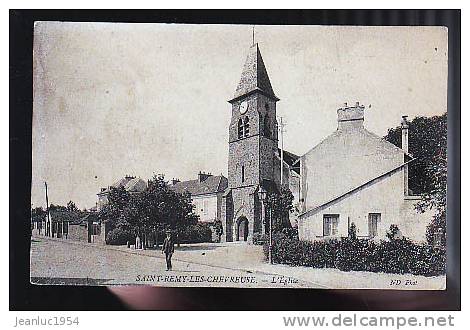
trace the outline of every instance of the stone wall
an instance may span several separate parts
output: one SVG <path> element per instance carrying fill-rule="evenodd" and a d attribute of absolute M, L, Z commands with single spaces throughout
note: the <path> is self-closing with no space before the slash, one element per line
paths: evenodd
<path fill-rule="evenodd" d="M 250 125 L 250 136 L 258 135 L 259 131 L 259 114 L 257 109 L 258 105 L 256 93 L 252 95 L 247 97 L 232 105 L 232 113 L 231 122 L 229 128 L 229 143 L 238 140 L 238 119 L 248 117 Z M 239 109 L 240 105 L 245 100 L 248 104 L 248 110 L 242 115 Z"/>
<path fill-rule="evenodd" d="M 261 206 L 258 200 L 257 191 L 254 187 L 246 187 L 232 190 L 233 213 L 232 217 L 227 219 L 227 226 L 231 225 L 231 237 L 227 236 L 228 242 L 231 238 L 233 241 L 237 240 L 238 222 L 245 217 L 248 221 L 248 242 L 253 242 L 253 234 L 257 232 L 261 233 L 262 228 L 261 219 Z"/>
<path fill-rule="evenodd" d="M 221 210 L 223 217 L 225 240 L 232 241 L 237 239 L 238 225 L 241 219 L 246 218 L 248 222 L 248 241 L 252 241 L 254 233 L 262 231 L 261 216 L 261 206 L 258 200 L 257 189 L 263 179 L 275 181 L 275 155 L 277 151 L 276 102 L 258 92 L 256 92 L 232 104 L 232 115 L 229 131 L 228 187 L 232 190 L 224 199 Z M 249 137 L 238 138 L 238 119 L 249 117 L 250 128 Z M 240 104 L 245 101 L 249 104 L 245 114 L 240 114 Z M 244 175 L 242 181 L 242 171 Z"/>
<path fill-rule="evenodd" d="M 88 231 L 87 224 L 69 224 L 68 231 L 68 239 L 77 240 L 88 242 Z"/>
<path fill-rule="evenodd" d="M 234 142 L 229 145 L 228 179 L 228 183 L 230 188 L 254 185 L 258 184 L 260 171 L 259 168 L 259 143 L 258 136 L 255 136 Z M 242 166 L 244 166 L 244 175 L 245 179 L 242 183 Z"/>
<path fill-rule="evenodd" d="M 222 220 L 223 229 L 224 233 L 222 237 L 222 241 L 225 242 L 229 242 L 233 241 L 233 202 L 232 193 L 230 192 L 225 196 L 223 198 L 222 208 L 221 210 L 223 219 Z"/>

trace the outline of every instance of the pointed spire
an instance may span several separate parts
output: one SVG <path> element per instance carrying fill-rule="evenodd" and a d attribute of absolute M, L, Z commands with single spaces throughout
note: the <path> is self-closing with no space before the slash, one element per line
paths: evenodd
<path fill-rule="evenodd" d="M 274 99 L 279 100 L 274 93 L 258 46 L 258 43 L 254 43 L 250 48 L 243 69 L 240 80 L 236 89 L 233 99 L 228 102 L 232 102 L 245 95 L 253 92 L 258 91 L 265 95 Z"/>

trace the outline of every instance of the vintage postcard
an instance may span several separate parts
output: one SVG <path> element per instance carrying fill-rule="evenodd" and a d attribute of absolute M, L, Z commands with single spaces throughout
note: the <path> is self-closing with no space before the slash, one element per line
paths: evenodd
<path fill-rule="evenodd" d="M 138 285 L 200 287 L 360 289 L 446 290 L 447 92 L 447 28 L 440 27 L 281 26 L 38 22 L 34 26 L 34 57 L 33 158 L 31 220 L 31 282 L 37 284 L 90 285 Z"/>

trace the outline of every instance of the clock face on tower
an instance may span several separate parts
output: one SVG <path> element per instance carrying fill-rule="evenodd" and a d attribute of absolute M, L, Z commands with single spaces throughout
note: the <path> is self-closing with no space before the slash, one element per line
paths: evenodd
<path fill-rule="evenodd" d="M 248 105 L 247 101 L 244 101 L 240 104 L 239 109 L 241 114 L 243 114 L 247 111 L 248 107 Z"/>

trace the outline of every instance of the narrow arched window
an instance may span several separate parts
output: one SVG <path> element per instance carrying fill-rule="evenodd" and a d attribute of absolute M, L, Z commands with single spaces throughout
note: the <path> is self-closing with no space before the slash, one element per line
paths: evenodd
<path fill-rule="evenodd" d="M 243 133 L 244 127 L 242 119 L 240 118 L 238 121 L 238 137 L 239 139 L 243 138 Z"/>
<path fill-rule="evenodd" d="M 249 131 L 250 127 L 249 122 L 249 118 L 247 117 L 245 117 L 244 122 L 244 137 L 245 137 L 249 136 Z"/>

